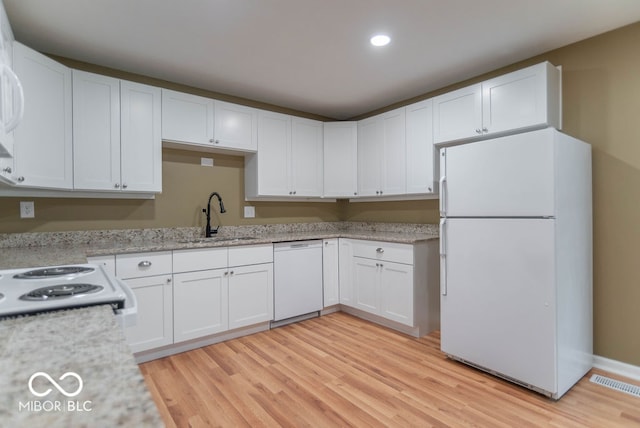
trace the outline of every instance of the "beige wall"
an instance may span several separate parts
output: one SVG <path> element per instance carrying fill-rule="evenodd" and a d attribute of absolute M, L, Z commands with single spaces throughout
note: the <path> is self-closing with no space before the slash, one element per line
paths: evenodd
<path fill-rule="evenodd" d="M 594 342 L 595 354 L 640 366 L 640 259 L 640 226 L 640 135 L 640 23 L 565 47 L 477 78 L 410 100 L 414 101 L 470 83 L 545 60 L 563 66 L 564 131 L 593 144 L 594 230 Z M 18 198 L 0 198 L 0 232 L 54 231 L 61 230 L 188 226 L 203 225 L 203 217 L 200 211 L 211 191 L 219 191 L 229 212 L 220 217 L 223 225 L 288 222 L 331 221 L 338 220 L 433 223 L 438 221 L 438 201 L 370 203 L 255 203 L 258 218 L 250 220 L 241 218 L 244 195 L 242 158 L 165 149 L 163 153 L 163 193 L 153 201 L 36 198 L 36 219 L 21 221 L 18 217 Z M 183 90 L 188 90 L 180 86 L 112 71 L 107 72 L 116 76 Z M 208 168 L 199 166 L 201 156 L 214 157 L 216 167 Z M 79 68 L 93 69 L 86 65 L 65 61 Z M 266 106 L 240 99 L 244 103 L 261 107 Z M 194 91 L 205 95 L 213 93 Z"/>

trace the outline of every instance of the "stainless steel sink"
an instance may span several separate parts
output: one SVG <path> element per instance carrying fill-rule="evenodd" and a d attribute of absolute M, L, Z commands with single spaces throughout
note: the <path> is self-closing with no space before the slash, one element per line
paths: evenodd
<path fill-rule="evenodd" d="M 199 244 L 206 243 L 225 242 L 230 243 L 256 239 L 255 237 L 245 236 L 241 236 L 237 237 L 219 237 L 201 238 L 190 240 L 177 241 L 182 244 Z"/>

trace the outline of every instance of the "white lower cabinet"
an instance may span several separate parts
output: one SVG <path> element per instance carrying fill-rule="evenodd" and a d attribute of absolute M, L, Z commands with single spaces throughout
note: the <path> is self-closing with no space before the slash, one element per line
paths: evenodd
<path fill-rule="evenodd" d="M 439 281 L 437 240 L 410 244 L 340 239 L 340 301 L 346 311 L 417 336 L 421 336 L 439 328 Z M 351 280 L 351 285 L 343 285 L 342 279 Z M 356 309 L 355 314 L 350 308 Z"/>
<path fill-rule="evenodd" d="M 326 308 L 340 303 L 339 282 L 339 240 L 336 238 L 332 239 L 327 239 L 323 240 L 323 306 Z"/>
<path fill-rule="evenodd" d="M 131 349 L 134 353 L 169 345 L 173 343 L 173 289 L 171 273 L 171 251 L 116 255 L 115 260 L 116 275 L 123 280 L 133 291 L 136 296 L 138 307 L 136 325 L 124 328 L 125 336 Z"/>
<path fill-rule="evenodd" d="M 228 330 L 228 272 L 227 268 L 174 274 L 174 290 L 173 295 L 174 317 L 174 342 L 180 342 L 222 332 Z"/>
<path fill-rule="evenodd" d="M 339 280 L 339 301 L 342 305 L 353 306 L 354 296 L 354 285 L 353 262 L 353 244 L 352 240 L 341 238 L 340 237 L 338 245 L 338 254 L 339 264 L 338 268 Z"/>
<path fill-rule="evenodd" d="M 125 328 L 125 336 L 131 349 L 134 353 L 169 345 L 173 343 L 173 291 L 171 275 L 161 275 L 157 276 L 128 279 L 124 280 L 132 288 L 137 300 L 138 308 L 136 325 Z"/>
<path fill-rule="evenodd" d="M 229 268 L 228 283 L 228 305 L 229 329 L 234 329 L 272 320 L 273 316 L 273 263 L 263 263 L 263 264 L 233 267 Z"/>
<path fill-rule="evenodd" d="M 353 305 L 357 308 L 409 326 L 414 326 L 413 309 L 413 266 L 404 264 L 385 261 L 378 261 L 354 256 L 353 261 L 355 299 Z"/>

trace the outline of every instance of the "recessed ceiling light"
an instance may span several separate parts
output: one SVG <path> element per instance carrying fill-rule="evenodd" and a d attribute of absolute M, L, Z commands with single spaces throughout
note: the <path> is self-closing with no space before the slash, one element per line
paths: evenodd
<path fill-rule="evenodd" d="M 386 35 L 380 34 L 372 36 L 370 40 L 370 41 L 373 46 L 386 46 L 390 41 L 390 37 Z"/>

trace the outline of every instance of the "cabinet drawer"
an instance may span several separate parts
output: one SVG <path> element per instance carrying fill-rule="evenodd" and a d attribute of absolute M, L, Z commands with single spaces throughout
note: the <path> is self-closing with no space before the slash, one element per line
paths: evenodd
<path fill-rule="evenodd" d="M 262 244 L 260 245 L 249 245 L 245 246 L 229 247 L 228 263 L 229 267 L 273 262 L 273 244 Z"/>
<path fill-rule="evenodd" d="M 409 244 L 392 243 L 376 241 L 365 241 L 353 240 L 353 256 L 379 260 L 383 260 L 393 262 L 413 265 L 413 246 Z"/>
<path fill-rule="evenodd" d="M 220 247 L 218 248 L 192 249 L 180 250 L 173 251 L 173 273 L 223 268 L 227 268 L 227 247 Z"/>
<path fill-rule="evenodd" d="M 164 252 L 154 252 L 144 253 L 122 254 L 116 255 L 116 275 L 121 279 L 141 277 L 167 274 L 171 274 L 172 266 L 172 255 L 169 250 Z"/>

